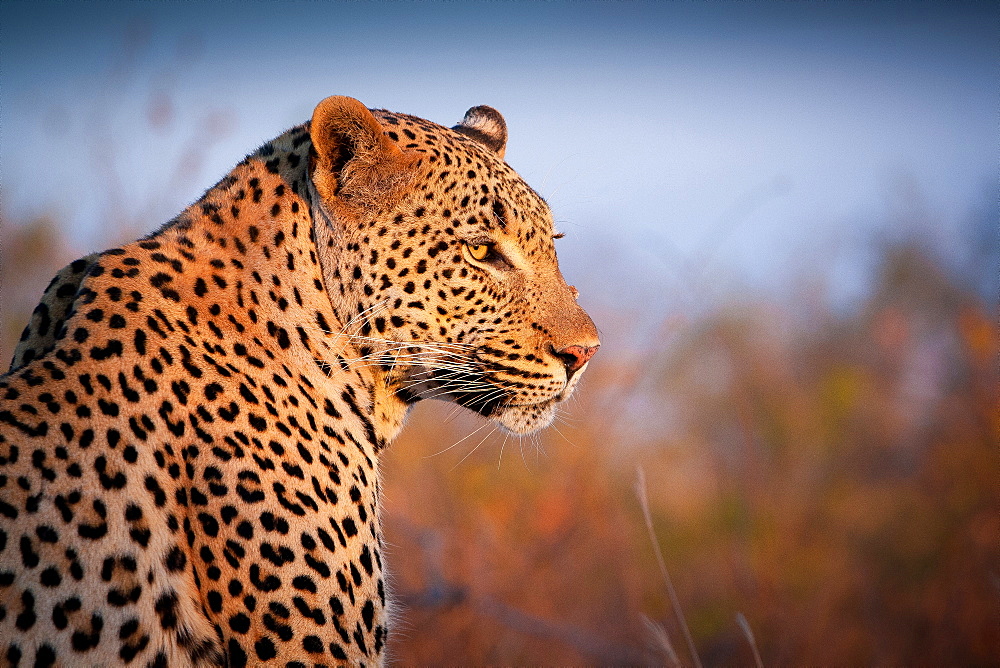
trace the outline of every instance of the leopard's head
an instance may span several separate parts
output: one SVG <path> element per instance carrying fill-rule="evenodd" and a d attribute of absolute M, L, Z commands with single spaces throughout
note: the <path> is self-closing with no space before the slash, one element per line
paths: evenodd
<path fill-rule="evenodd" d="M 550 424 L 559 403 L 568 397 L 600 343 L 594 323 L 576 301 L 579 293 L 562 278 L 556 257 L 553 220 L 548 204 L 503 161 L 507 131 L 502 115 L 490 107 L 471 108 L 461 123 L 451 129 L 411 116 L 379 110 L 372 112 L 350 97 L 331 97 L 318 104 L 309 127 L 313 148 L 310 166 L 310 184 L 321 264 L 337 318 L 359 352 L 404 401 L 431 397 L 451 400 L 492 419 L 513 433 L 526 434 Z"/>

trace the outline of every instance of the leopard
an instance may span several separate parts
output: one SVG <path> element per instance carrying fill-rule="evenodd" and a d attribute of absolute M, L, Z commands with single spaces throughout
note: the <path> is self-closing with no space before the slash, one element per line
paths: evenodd
<path fill-rule="evenodd" d="M 181 213 L 148 236 L 74 261 L 55 276 L 31 317 L 0 386 L 0 661 L 6 665 L 279 666 L 385 665 L 393 607 L 386 576 L 380 506 L 380 459 L 414 405 L 430 398 L 452 402 L 515 434 L 530 434 L 550 424 L 600 346 L 599 332 L 558 269 L 552 209 L 506 162 L 507 124 L 493 107 L 475 106 L 452 128 L 336 95 L 320 101 L 310 119 L 262 145 Z"/>

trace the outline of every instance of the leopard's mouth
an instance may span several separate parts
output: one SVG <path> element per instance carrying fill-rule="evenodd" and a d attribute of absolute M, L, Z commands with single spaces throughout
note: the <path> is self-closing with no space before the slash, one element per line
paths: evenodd
<path fill-rule="evenodd" d="M 493 417 L 508 397 L 508 392 L 501 387 L 487 380 L 481 373 L 463 372 L 457 372 L 453 370 L 432 369 L 429 373 L 438 398 L 447 398 L 470 410 L 488 418 Z"/>
<path fill-rule="evenodd" d="M 525 403 L 517 402 L 517 397 L 501 386 L 489 380 L 482 374 L 446 372 L 432 371 L 439 398 L 447 397 L 462 406 L 486 418 L 493 420 L 509 432 L 520 435 L 528 434 L 548 426 L 554 419 L 558 404 L 568 397 L 569 392 L 565 390 L 555 396 L 533 403 Z"/>
<path fill-rule="evenodd" d="M 525 390 L 537 390 L 518 381 L 506 382 L 487 373 L 483 361 L 478 360 L 474 363 L 425 364 L 412 368 L 405 378 L 405 389 L 400 389 L 396 394 L 407 403 L 427 399 L 439 399 L 456 403 L 473 412 L 496 423 L 505 430 L 516 435 L 525 435 L 546 427 L 554 420 L 558 405 L 571 395 L 574 383 L 561 388 L 559 392 L 541 399 L 526 401 Z"/>

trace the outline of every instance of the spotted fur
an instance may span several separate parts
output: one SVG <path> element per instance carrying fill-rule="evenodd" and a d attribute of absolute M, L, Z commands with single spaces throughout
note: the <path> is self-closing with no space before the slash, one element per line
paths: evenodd
<path fill-rule="evenodd" d="M 348 97 L 321 101 L 310 121 L 265 144 L 179 216 L 145 239 L 78 260 L 58 273 L 33 315 L 0 388 L 0 658 L 9 665 L 380 665 L 387 640 L 387 597 L 379 516 L 379 454 L 397 434 L 410 404 L 428 397 L 454 401 L 522 434 L 548 425 L 599 344 L 594 326 L 558 272 L 549 207 L 502 159 L 507 127 L 495 109 L 476 106 L 455 129 L 384 110 L 370 111 Z"/>

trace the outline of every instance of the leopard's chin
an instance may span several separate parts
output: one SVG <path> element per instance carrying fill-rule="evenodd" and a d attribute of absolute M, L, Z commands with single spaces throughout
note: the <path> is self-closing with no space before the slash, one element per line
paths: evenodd
<path fill-rule="evenodd" d="M 554 399 L 539 404 L 529 405 L 509 405 L 501 407 L 490 417 L 504 429 L 513 435 L 528 435 L 549 426 L 553 421 L 556 415 L 558 400 Z"/>

